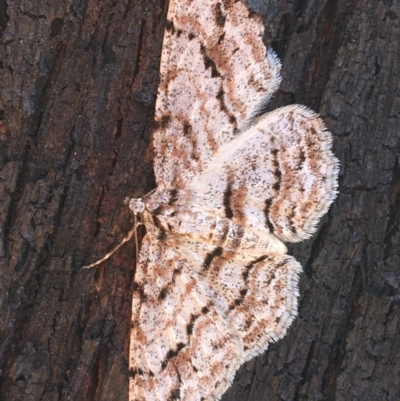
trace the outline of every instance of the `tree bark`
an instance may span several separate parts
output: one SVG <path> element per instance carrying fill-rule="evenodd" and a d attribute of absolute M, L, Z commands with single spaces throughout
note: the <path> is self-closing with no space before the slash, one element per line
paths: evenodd
<path fill-rule="evenodd" d="M 123 198 L 141 196 L 155 187 L 152 165 L 151 134 L 167 0 L 86 0 L 80 1 L 0 0 L 0 206 L 1 210 L 0 275 L 0 400 L 46 401 L 61 400 L 128 400 L 128 355 L 131 300 L 135 261 L 135 242 L 129 242 L 97 269 L 86 271 L 81 267 L 103 256 L 128 233 L 133 223 Z M 248 0 L 252 8 L 263 16 L 266 27 L 266 43 L 274 48 L 283 63 L 281 87 L 270 108 L 292 103 L 304 104 L 319 112 L 334 137 L 334 151 L 341 163 L 339 195 L 313 238 L 289 250 L 303 265 L 299 314 L 284 338 L 240 369 L 233 384 L 224 396 L 223 401 L 264 400 L 400 400 L 400 314 L 399 310 L 400 262 L 400 125 L 399 121 L 400 3 L 389 0 L 346 0 L 286 1 Z"/>

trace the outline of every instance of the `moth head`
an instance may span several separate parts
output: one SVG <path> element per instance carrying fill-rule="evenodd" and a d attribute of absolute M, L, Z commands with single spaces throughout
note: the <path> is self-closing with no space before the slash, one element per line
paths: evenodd
<path fill-rule="evenodd" d="M 145 208 L 145 204 L 142 199 L 143 198 L 133 198 L 129 199 L 129 207 L 135 215 L 137 215 L 143 213 Z"/>

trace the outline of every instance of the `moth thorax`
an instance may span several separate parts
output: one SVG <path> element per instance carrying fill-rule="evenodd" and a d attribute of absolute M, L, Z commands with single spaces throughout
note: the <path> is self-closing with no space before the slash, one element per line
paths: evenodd
<path fill-rule="evenodd" d="M 135 215 L 143 213 L 143 212 L 145 208 L 145 204 L 142 199 L 143 198 L 131 198 L 129 201 L 129 207 Z"/>

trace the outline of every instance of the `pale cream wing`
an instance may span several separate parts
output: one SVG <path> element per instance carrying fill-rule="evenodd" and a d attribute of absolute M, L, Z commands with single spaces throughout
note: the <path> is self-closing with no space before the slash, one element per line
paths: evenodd
<path fill-rule="evenodd" d="M 256 120 L 250 128 L 242 132 L 231 141 L 223 145 L 209 162 L 208 167 L 185 188 L 188 203 L 220 216 L 228 218 L 260 234 L 273 232 L 280 240 L 296 242 L 307 238 L 315 232 L 318 221 L 327 211 L 337 192 L 338 162 L 331 151 L 332 137 L 317 114 L 302 106 L 292 105 L 275 110 Z"/>
<path fill-rule="evenodd" d="M 194 267 L 200 266 L 198 273 L 213 290 L 212 298 L 214 302 L 227 318 L 231 327 L 238 331 L 243 341 L 244 347 L 244 359 L 248 360 L 266 350 L 269 343 L 277 341 L 283 337 L 291 323 L 297 314 L 298 306 L 298 286 L 299 274 L 302 270 L 301 265 L 292 257 L 286 254 L 279 254 L 263 253 L 260 249 L 258 255 L 241 249 L 236 250 L 213 246 L 208 244 L 183 241 L 181 246 L 191 258 Z"/>
<path fill-rule="evenodd" d="M 130 373 L 129 396 L 130 401 L 159 401 L 174 400 L 189 401 L 218 400 L 233 380 L 234 375 L 244 358 L 243 343 L 238 333 L 231 325 L 215 304 L 211 290 L 205 280 L 198 275 L 199 266 L 195 266 L 190 254 L 185 253 L 178 244 L 158 240 L 148 233 L 143 241 L 136 273 L 133 298 L 130 349 Z"/>
<path fill-rule="evenodd" d="M 236 0 L 215 1 L 191 0 L 171 0 L 168 13 L 160 67 L 160 83 L 157 98 L 155 117 L 158 127 L 154 133 L 154 169 L 158 187 L 182 188 L 200 171 L 206 167 L 213 154 L 225 143 L 231 140 L 236 132 L 242 129 L 256 110 L 268 101 L 279 85 L 280 62 L 272 52 L 267 52 L 262 40 L 264 29 L 261 19 L 249 10 L 245 4 Z"/>

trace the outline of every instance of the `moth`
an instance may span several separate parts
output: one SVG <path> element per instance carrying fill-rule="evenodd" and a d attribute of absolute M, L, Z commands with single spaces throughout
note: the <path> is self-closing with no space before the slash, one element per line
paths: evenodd
<path fill-rule="evenodd" d="M 262 40 L 264 29 L 261 19 L 238 0 L 170 0 L 160 66 L 160 80 L 155 113 L 157 128 L 154 132 L 154 166 L 157 188 L 141 199 L 130 199 L 129 205 L 139 222 L 145 225 L 146 231 L 139 254 L 134 281 L 129 363 L 130 367 L 129 401 L 219 400 L 231 383 L 237 370 L 244 362 L 265 351 L 269 344 L 283 337 L 297 313 L 300 264 L 288 254 L 284 243 L 305 240 L 315 232 L 318 221 L 327 211 L 337 192 L 338 162 L 331 150 L 332 137 L 318 116 L 306 107 L 291 105 L 267 113 L 263 110 L 280 83 L 280 62 L 272 51 L 267 51 Z"/>

